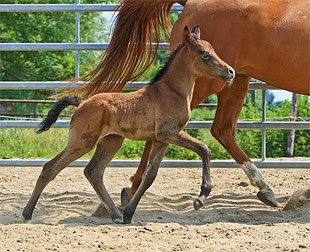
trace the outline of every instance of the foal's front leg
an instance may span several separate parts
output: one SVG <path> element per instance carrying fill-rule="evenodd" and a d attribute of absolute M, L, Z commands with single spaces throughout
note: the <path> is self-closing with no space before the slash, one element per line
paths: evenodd
<path fill-rule="evenodd" d="M 155 179 L 162 159 L 169 145 L 170 144 L 162 143 L 164 142 L 153 141 L 152 146 L 145 173 L 143 175 L 142 181 L 140 185 L 134 195 L 131 199 L 127 207 L 125 208 L 124 213 L 124 224 L 127 224 L 131 223 L 132 217 L 139 202 L 141 198 L 145 192 L 151 185 Z"/>
<path fill-rule="evenodd" d="M 201 190 L 199 197 L 194 201 L 194 206 L 195 210 L 199 210 L 205 203 L 207 198 L 211 191 L 210 165 L 211 153 L 209 149 L 206 144 L 192 137 L 183 131 L 181 131 L 174 135 L 168 135 L 166 134 L 157 136 L 161 141 L 176 145 L 193 151 L 200 156 L 202 160 L 203 172 Z"/>
<path fill-rule="evenodd" d="M 151 141 L 147 141 L 145 145 L 144 151 L 140 162 L 138 168 L 136 172 L 130 179 L 132 183 L 131 187 L 127 187 L 122 189 L 121 194 L 121 203 L 123 208 L 124 208 L 129 204 L 130 200 L 131 199 L 141 183 L 143 174 L 144 174 L 147 164 L 152 146 L 152 142 Z"/>

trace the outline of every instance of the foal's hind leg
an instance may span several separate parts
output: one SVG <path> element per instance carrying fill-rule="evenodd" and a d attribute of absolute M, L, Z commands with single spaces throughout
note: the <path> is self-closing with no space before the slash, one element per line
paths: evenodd
<path fill-rule="evenodd" d="M 206 144 L 192 137 L 183 131 L 179 131 L 176 135 L 171 135 L 166 133 L 160 134 L 160 133 L 156 136 L 159 140 L 185 148 L 193 151 L 199 155 L 202 158 L 203 172 L 201 190 L 199 197 L 194 201 L 194 206 L 195 210 L 200 209 L 205 203 L 207 198 L 211 191 L 210 165 L 211 153 Z"/>
<path fill-rule="evenodd" d="M 169 145 L 165 143 L 156 141 L 152 141 L 152 147 L 149 158 L 146 170 L 144 174 L 143 175 L 142 181 L 140 185 L 130 201 L 129 205 L 125 208 L 124 213 L 124 224 L 128 224 L 131 223 L 132 218 L 136 208 L 140 200 L 144 193 L 151 185 L 155 179 L 162 159 Z"/>
<path fill-rule="evenodd" d="M 68 145 L 65 149 L 54 158 L 46 163 L 43 168 L 41 173 L 38 178 L 33 192 L 27 204 L 22 213 L 24 221 L 28 222 L 31 220 L 34 208 L 42 192 L 49 182 L 53 180 L 57 175 L 57 174 L 71 163 L 92 149 L 93 148 L 86 149 L 78 148 L 72 145 Z"/>
<path fill-rule="evenodd" d="M 118 135 L 110 135 L 103 138 L 97 145 L 96 151 L 94 155 L 89 163 L 85 168 L 84 173 L 87 178 L 93 187 L 94 189 L 115 223 L 122 223 L 122 215 L 110 197 L 104 185 L 103 180 L 103 175 L 106 167 L 109 163 L 115 154 L 121 146 L 123 142 L 124 138 Z"/>

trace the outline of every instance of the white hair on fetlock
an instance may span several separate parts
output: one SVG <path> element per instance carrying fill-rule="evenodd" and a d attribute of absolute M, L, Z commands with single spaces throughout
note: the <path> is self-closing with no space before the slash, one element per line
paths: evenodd
<path fill-rule="evenodd" d="M 246 162 L 245 162 L 241 165 L 240 165 L 248 177 L 252 185 L 258 187 L 262 192 L 271 191 L 271 189 L 263 174 L 262 173 L 256 166 L 253 162 L 248 161 Z"/>

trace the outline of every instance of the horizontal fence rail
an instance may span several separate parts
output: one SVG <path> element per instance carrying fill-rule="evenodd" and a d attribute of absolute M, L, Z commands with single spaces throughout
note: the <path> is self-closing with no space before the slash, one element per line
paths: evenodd
<path fill-rule="evenodd" d="M 265 121 L 247 122 L 237 121 L 237 129 L 289 129 L 310 130 L 310 122 L 297 122 L 293 123 L 289 122 L 279 122 Z M 26 121 L 0 120 L 0 128 L 38 128 L 40 123 L 39 121 Z M 186 126 L 186 129 L 210 129 L 212 125 L 213 121 L 189 121 Z M 68 128 L 70 124 L 70 120 L 57 120 L 57 122 L 52 125 L 52 128 Z"/>
<path fill-rule="evenodd" d="M 0 80 L 0 90 L 3 89 L 51 89 L 72 88 L 77 84 L 71 84 L 73 83 L 72 82 L 68 82 L 46 81 L 30 81 L 26 82 L 12 81 L 5 81 L 1 82 Z M 280 89 L 276 87 L 268 84 L 266 84 L 263 82 L 251 82 L 249 89 L 254 90 L 278 90 Z M 132 84 L 128 83 L 128 85 L 124 88 L 130 90 L 134 90 L 139 89 L 149 84 L 147 83 L 149 82 L 133 82 Z M 77 85 L 81 83 L 78 82 Z"/>
<path fill-rule="evenodd" d="M 76 54 L 76 78 L 79 74 L 79 51 L 84 50 L 106 50 L 109 43 L 80 43 L 80 12 L 91 11 L 114 11 L 119 5 L 111 4 L 80 4 L 78 0 L 76 4 L 0 4 L 0 12 L 76 12 L 76 39 L 75 43 L 0 43 L 0 51 L 54 51 L 75 50 Z M 265 114 L 265 93 L 267 89 L 278 89 L 277 87 L 261 82 L 251 82 L 249 89 L 256 90 L 263 90 L 263 117 L 262 121 L 250 122 L 238 121 L 237 126 L 238 129 L 261 129 L 263 134 L 262 160 L 253 162 L 260 168 L 310 168 L 310 162 L 306 161 L 265 161 L 266 149 L 265 143 L 266 133 L 266 129 L 303 129 L 310 130 L 310 122 L 274 122 L 266 121 Z M 63 88 L 71 88 L 76 85 L 69 82 L 51 81 L 27 81 L 23 82 L 13 81 L 4 81 L 0 83 L 0 89 L 21 89 L 26 90 L 37 89 L 41 90 Z M 48 160 L 42 159 L 38 160 L 30 159 L 1 159 L 0 166 L 43 166 Z M 40 121 L 14 121 L 0 120 L 0 128 L 38 128 Z M 186 160 L 164 160 L 161 164 L 162 167 L 201 167 L 201 161 L 195 160 L 190 161 Z M 108 165 L 111 167 L 137 167 L 140 160 L 114 160 Z M 213 122 L 209 121 L 189 121 L 186 128 L 196 129 L 211 128 Z M 222 161 L 216 160 L 211 162 L 211 167 L 219 167 L 234 168 L 240 166 L 234 161 Z M 144 82 L 134 82 L 125 88 L 129 90 L 135 90 L 143 87 L 148 84 Z M 69 127 L 70 121 L 66 120 L 59 120 L 51 127 L 58 128 L 65 128 Z M 86 166 L 89 160 L 77 160 L 70 165 L 72 166 Z M 167 43 L 161 43 L 158 50 L 169 50 L 169 44 Z M 176 3 L 171 10 L 177 12 L 182 11 L 183 7 Z"/>
<path fill-rule="evenodd" d="M 101 11 L 108 11 L 112 12 L 116 10 L 118 6 L 117 4 L 0 4 L 0 12 L 78 12 Z M 176 4 L 175 3 L 171 9 L 172 12 L 178 12 L 183 10 L 183 6 Z"/>
<path fill-rule="evenodd" d="M 254 161 L 254 164 L 259 168 L 297 168 L 299 169 L 310 168 L 310 162 L 306 161 Z M 37 159 L 0 159 L 0 166 L 12 166 L 35 167 L 41 167 L 50 160 L 45 159 L 35 160 Z M 170 168 L 202 168 L 202 163 L 198 160 L 163 160 L 160 166 Z M 140 160 L 113 160 L 109 163 L 108 167 L 138 167 Z M 234 161 L 227 160 L 227 161 L 218 160 L 211 161 L 211 168 L 239 168 L 240 166 Z M 75 167 L 85 167 L 89 162 L 89 160 L 77 160 L 68 166 Z"/>
<path fill-rule="evenodd" d="M 41 104 L 48 103 L 52 103 L 52 104 L 56 102 L 53 100 L 29 100 L 13 99 L 0 99 L 0 103 L 43 103 Z"/>
<path fill-rule="evenodd" d="M 106 50 L 109 44 L 107 43 L 0 43 L 0 51 L 56 51 L 77 50 Z M 160 43 L 158 48 L 160 51 L 163 50 L 168 50 L 169 48 L 169 44 L 167 43 Z M 153 49 L 155 46 L 155 44 L 153 44 Z"/>

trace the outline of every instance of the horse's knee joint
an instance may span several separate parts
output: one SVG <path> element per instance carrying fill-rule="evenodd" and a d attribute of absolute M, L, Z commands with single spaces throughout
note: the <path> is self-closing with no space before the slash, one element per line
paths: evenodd
<path fill-rule="evenodd" d="M 87 179 L 88 178 L 91 176 L 91 170 L 86 167 L 84 170 L 84 175 Z"/>
<path fill-rule="evenodd" d="M 156 178 L 158 169 L 156 169 L 155 164 L 151 164 L 153 165 L 148 165 L 147 170 L 147 171 L 144 175 L 144 179 L 146 179 L 152 181 Z"/>
<path fill-rule="evenodd" d="M 84 170 L 84 174 L 87 179 L 90 179 L 95 177 L 96 175 L 94 169 L 91 169 L 94 167 L 90 167 L 86 166 Z"/>
<path fill-rule="evenodd" d="M 202 152 L 200 156 L 203 158 L 207 159 L 211 159 L 211 152 L 209 148 L 205 145 L 204 145 L 202 149 Z"/>
<path fill-rule="evenodd" d="M 211 157 L 211 151 L 210 150 L 206 145 L 204 151 L 208 158 L 210 159 Z"/>
<path fill-rule="evenodd" d="M 43 169 L 40 175 L 39 174 L 39 179 L 42 180 L 47 180 L 49 181 L 54 179 L 57 173 L 54 168 L 53 166 L 52 166 L 48 163 L 46 163 L 43 167 Z"/>
<path fill-rule="evenodd" d="M 156 171 L 153 169 L 147 173 L 146 178 L 150 179 L 151 180 L 155 179 L 157 175 L 157 171 Z"/>
<path fill-rule="evenodd" d="M 44 181 L 48 181 L 52 180 L 50 177 L 44 174 L 40 174 L 39 176 L 39 180 Z"/>
<path fill-rule="evenodd" d="M 217 127 L 212 126 L 210 130 L 212 136 L 217 139 L 220 134 L 219 135 L 219 131 Z"/>

